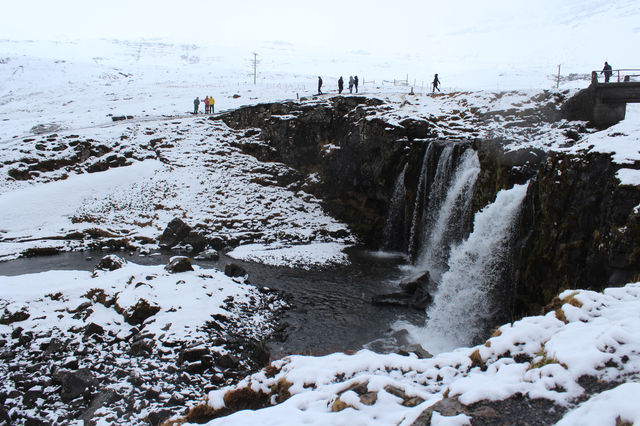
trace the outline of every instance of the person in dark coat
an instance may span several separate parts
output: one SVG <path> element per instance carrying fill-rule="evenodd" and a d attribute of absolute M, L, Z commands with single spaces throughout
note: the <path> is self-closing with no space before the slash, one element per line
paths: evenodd
<path fill-rule="evenodd" d="M 612 67 L 605 61 L 603 70 L 602 70 L 600 74 L 603 74 L 604 72 L 605 79 L 605 83 L 608 83 L 612 74 Z"/>
<path fill-rule="evenodd" d="M 359 79 L 358 81 L 358 77 L 357 74 L 354 78 L 354 84 L 355 92 L 358 93 L 358 85 Z"/>
<path fill-rule="evenodd" d="M 432 82 L 433 88 L 432 93 L 434 93 L 436 89 L 440 92 L 440 90 L 438 86 L 440 83 L 437 72 L 434 76 L 433 84 Z"/>
<path fill-rule="evenodd" d="M 349 83 L 349 90 L 351 94 L 353 89 L 354 83 L 354 81 L 353 76 L 350 76 Z"/>
<path fill-rule="evenodd" d="M 198 114 L 198 111 L 200 102 L 199 97 L 195 97 L 197 98 L 194 101 L 194 114 Z"/>
<path fill-rule="evenodd" d="M 318 94 L 322 94 L 321 89 L 323 82 L 321 77 L 319 75 L 318 78 Z"/>
<path fill-rule="evenodd" d="M 338 81 L 338 89 L 340 95 L 343 89 L 343 86 L 344 82 L 342 77 L 341 75 Z"/>

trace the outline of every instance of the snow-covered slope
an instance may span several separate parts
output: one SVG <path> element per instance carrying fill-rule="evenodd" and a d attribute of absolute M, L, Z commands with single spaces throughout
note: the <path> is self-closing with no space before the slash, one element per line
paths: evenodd
<path fill-rule="evenodd" d="M 291 356 L 272 363 L 270 367 L 246 379 L 238 385 L 209 393 L 206 402 L 210 415 L 228 408 L 235 410 L 251 399 L 269 408 L 240 411 L 230 416 L 210 421 L 209 425 L 232 425 L 261 424 L 270 425 L 325 424 L 342 425 L 365 424 L 395 424 L 410 425 L 420 417 L 417 424 L 430 424 L 424 413 L 427 408 L 432 424 L 467 424 L 474 420 L 500 424 L 509 423 L 526 412 L 527 406 L 542 405 L 541 398 L 549 403 L 530 419 L 546 425 L 560 420 L 563 425 L 592 425 L 615 424 L 616 420 L 632 423 L 640 421 L 640 408 L 633 402 L 640 384 L 640 338 L 637 332 L 640 322 L 640 282 L 598 293 L 590 291 L 565 291 L 554 301 L 546 315 L 525 318 L 510 325 L 502 325 L 485 344 L 470 348 L 462 348 L 427 359 L 419 359 L 414 355 L 379 355 L 365 350 L 352 355 L 337 354 L 321 357 Z"/>

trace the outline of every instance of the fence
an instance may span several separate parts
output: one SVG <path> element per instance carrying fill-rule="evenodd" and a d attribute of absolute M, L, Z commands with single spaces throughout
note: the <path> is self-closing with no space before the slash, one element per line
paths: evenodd
<path fill-rule="evenodd" d="M 618 83 L 631 82 L 636 82 L 640 81 L 640 69 L 618 69 L 616 70 L 611 70 L 611 77 L 609 81 L 610 82 L 613 80 Z M 602 69 L 597 71 L 592 71 L 591 75 L 592 83 L 598 83 L 598 76 L 605 73 Z"/>

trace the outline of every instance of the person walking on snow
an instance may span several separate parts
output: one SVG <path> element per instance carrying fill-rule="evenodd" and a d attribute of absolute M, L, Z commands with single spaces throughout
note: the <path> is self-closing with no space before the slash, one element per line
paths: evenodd
<path fill-rule="evenodd" d="M 355 92 L 358 93 L 358 83 L 359 81 L 357 75 L 354 78 L 354 84 Z"/>
<path fill-rule="evenodd" d="M 349 83 L 349 90 L 351 94 L 353 89 L 354 84 L 354 80 L 353 76 L 350 76 Z"/>
<path fill-rule="evenodd" d="M 323 82 L 321 77 L 319 75 L 318 78 L 318 94 L 322 94 L 321 89 Z"/>
<path fill-rule="evenodd" d="M 338 89 L 340 95 L 343 89 L 343 86 L 344 82 L 342 77 L 341 75 L 338 81 Z"/>
<path fill-rule="evenodd" d="M 434 79 L 432 84 L 433 86 L 432 93 L 434 93 L 436 89 L 440 92 L 440 90 L 438 86 L 440 83 L 437 72 L 434 76 Z"/>
<path fill-rule="evenodd" d="M 198 111 L 200 102 L 199 97 L 195 97 L 197 98 L 194 101 L 194 114 L 198 114 Z"/>
<path fill-rule="evenodd" d="M 209 112 L 210 114 L 214 114 L 215 106 L 215 99 L 211 96 L 209 96 Z"/>
<path fill-rule="evenodd" d="M 604 72 L 605 79 L 605 83 L 608 83 L 612 74 L 612 67 L 607 63 L 609 62 L 605 61 L 603 70 L 602 70 L 600 74 L 603 74 Z"/>
<path fill-rule="evenodd" d="M 209 98 L 210 97 L 206 96 L 204 101 L 205 107 L 205 114 L 209 114 L 210 102 Z"/>

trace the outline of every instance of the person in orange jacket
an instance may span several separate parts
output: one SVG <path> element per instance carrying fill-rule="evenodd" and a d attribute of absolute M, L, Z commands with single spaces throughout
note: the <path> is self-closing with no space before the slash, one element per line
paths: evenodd
<path fill-rule="evenodd" d="M 208 114 L 210 109 L 210 99 L 207 95 L 204 100 L 205 108 L 205 114 Z"/>
<path fill-rule="evenodd" d="M 209 112 L 210 114 L 214 114 L 215 105 L 215 101 L 213 97 L 211 96 L 209 96 Z"/>

